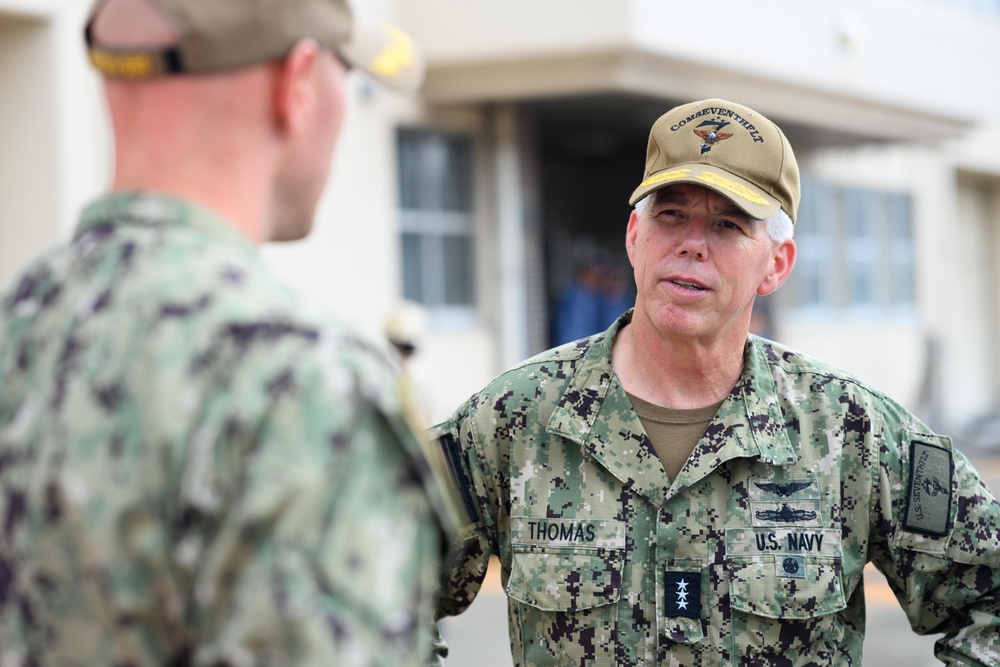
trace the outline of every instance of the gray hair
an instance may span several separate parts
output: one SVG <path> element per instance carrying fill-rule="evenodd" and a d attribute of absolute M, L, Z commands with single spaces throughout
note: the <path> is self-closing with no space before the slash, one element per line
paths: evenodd
<path fill-rule="evenodd" d="M 779 208 L 777 212 L 765 221 L 765 225 L 768 236 L 776 243 L 782 243 L 793 238 L 794 230 L 794 225 L 789 216 L 784 210 Z M 644 215 L 651 202 L 651 197 L 648 195 L 637 201 L 634 207 L 636 212 L 640 216 Z M 659 190 L 649 194 L 655 195 Z"/>

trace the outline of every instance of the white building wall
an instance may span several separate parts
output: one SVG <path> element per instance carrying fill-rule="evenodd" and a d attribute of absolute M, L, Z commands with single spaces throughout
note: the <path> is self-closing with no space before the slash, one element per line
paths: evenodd
<path fill-rule="evenodd" d="M 861 315 L 832 312 L 822 317 L 801 317 L 793 311 L 782 311 L 780 329 L 783 340 L 854 372 L 935 423 L 936 428 L 955 431 L 997 406 L 997 362 L 996 327 L 998 304 L 997 273 L 993 268 L 1000 221 L 992 204 L 993 178 L 960 179 L 954 154 L 935 146 L 906 147 L 827 150 L 801 161 L 812 176 L 830 184 L 909 193 L 913 198 L 917 310 L 911 314 L 870 312 Z"/>
<path fill-rule="evenodd" d="M 926 413 L 930 412 L 927 382 L 936 382 L 934 397 L 939 396 L 941 377 L 934 377 L 928 350 L 929 340 L 943 341 L 947 336 L 946 304 L 942 303 L 940 288 L 949 265 L 934 256 L 946 227 L 941 225 L 940 212 L 954 196 L 955 182 L 935 151 L 917 147 L 870 147 L 828 149 L 800 157 L 800 167 L 813 178 L 829 185 L 908 193 L 913 197 L 916 285 L 916 306 L 913 312 L 839 311 L 805 315 L 789 309 L 780 310 L 778 325 L 782 341 L 848 370 L 915 410 Z M 938 177 L 927 177 L 928 171 Z"/>
<path fill-rule="evenodd" d="M 112 140 L 110 124 L 101 91 L 100 78 L 87 62 L 82 33 L 89 2 L 75 0 L 71 2 L 52 2 L 52 34 L 55 53 L 54 70 L 50 78 L 56 97 L 52 132 L 57 142 L 58 159 L 54 168 L 60 182 L 61 194 L 56 200 L 57 216 L 62 233 L 67 236 L 72 230 L 79 210 L 90 200 L 106 189 L 112 177 Z"/>
<path fill-rule="evenodd" d="M 947 343 L 943 351 L 941 375 L 943 408 L 956 425 L 964 425 L 974 419 L 999 408 L 996 373 L 999 350 L 997 343 L 998 289 L 996 260 L 997 236 L 1000 231 L 1000 222 L 993 207 L 993 193 L 991 188 L 973 180 L 957 179 L 956 204 L 957 215 L 941 221 L 947 230 L 940 246 L 934 249 L 933 261 L 947 265 L 940 291 L 946 304 L 945 325 L 941 327 Z"/>
<path fill-rule="evenodd" d="M 109 173 L 108 133 L 99 100 L 97 79 L 85 64 L 81 35 L 85 3 L 28 2 L 0 0 L 0 179 L 0 282 L 5 283 L 35 255 L 69 236 L 78 208 L 106 185 Z"/>
<path fill-rule="evenodd" d="M 60 180 L 54 172 L 58 159 L 56 142 L 52 134 L 52 114 L 56 99 L 49 74 L 53 70 L 52 27 L 44 18 L 4 18 L 0 14 L 0 92 L 0 148 L 0 199 L 3 203 L 3 214 L 0 222 L 0 281 L 5 282 L 22 263 L 23 257 L 35 255 L 58 237 L 57 207 L 60 191 Z"/>

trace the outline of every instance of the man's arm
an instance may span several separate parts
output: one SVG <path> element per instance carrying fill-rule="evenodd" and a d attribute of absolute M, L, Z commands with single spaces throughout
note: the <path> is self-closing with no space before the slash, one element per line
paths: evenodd
<path fill-rule="evenodd" d="M 1000 506 L 967 459 L 952 449 L 950 440 L 918 427 L 914 430 L 895 429 L 890 415 L 888 426 L 882 430 L 877 500 L 872 506 L 874 533 L 872 559 L 887 578 L 914 630 L 920 634 L 945 634 L 936 644 L 936 656 L 948 665 L 1000 665 Z"/>
<path fill-rule="evenodd" d="M 463 613 L 474 600 L 480 589 L 487 570 L 489 556 L 494 550 L 493 538 L 496 514 L 492 509 L 497 501 L 495 487 L 486 472 L 474 443 L 476 435 L 468 402 L 458 410 L 450 420 L 435 427 L 429 432 L 432 441 L 437 443 L 446 463 L 448 484 L 452 502 L 459 516 L 459 529 L 449 557 L 442 570 L 440 595 L 438 606 L 438 619 Z M 447 655 L 447 647 L 435 628 L 437 664 L 442 664 Z"/>

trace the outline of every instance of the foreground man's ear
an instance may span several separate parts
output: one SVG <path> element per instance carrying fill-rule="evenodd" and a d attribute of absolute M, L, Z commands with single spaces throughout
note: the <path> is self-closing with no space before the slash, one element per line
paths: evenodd
<path fill-rule="evenodd" d="M 276 64 L 276 78 L 274 92 L 275 118 L 279 134 L 294 134 L 303 126 L 312 108 L 316 104 L 315 71 L 323 54 L 321 47 L 312 39 L 299 40 L 285 58 Z"/>

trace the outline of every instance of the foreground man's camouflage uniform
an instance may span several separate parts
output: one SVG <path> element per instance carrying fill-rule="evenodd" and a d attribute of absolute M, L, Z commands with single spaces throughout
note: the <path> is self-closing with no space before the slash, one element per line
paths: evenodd
<path fill-rule="evenodd" d="M 745 370 L 676 480 L 667 476 L 611 366 L 611 343 L 628 316 L 600 335 L 546 352 L 502 374 L 435 431 L 450 453 L 470 521 L 465 528 L 461 561 L 442 593 L 442 615 L 460 614 L 477 594 L 491 552 L 499 557 L 509 606 L 509 628 L 515 665 L 699 666 L 720 665 L 787 667 L 860 665 L 865 619 L 862 574 L 866 562 L 873 562 L 884 572 L 917 633 L 947 633 L 938 646 L 938 657 L 953 665 L 1000 665 L 1000 507 L 963 456 L 890 399 L 845 374 L 752 335 L 745 346 Z"/>
<path fill-rule="evenodd" d="M 88 207 L 70 245 L 35 264 L 0 302 L 0 637 L 0 665 L 398 665 L 423 664 L 430 650 L 416 630 L 431 622 L 440 556 L 439 503 L 416 442 L 402 419 L 393 370 L 382 356 L 343 327 L 310 314 L 269 272 L 253 245 L 212 214 L 172 199 L 124 194 L 107 197 Z"/>

